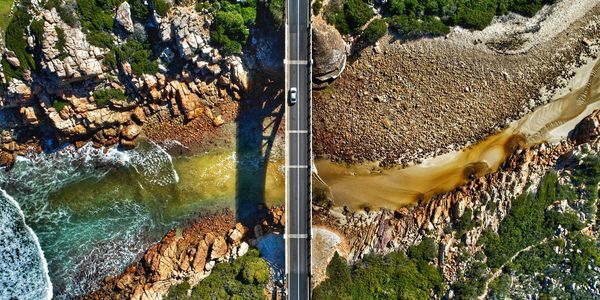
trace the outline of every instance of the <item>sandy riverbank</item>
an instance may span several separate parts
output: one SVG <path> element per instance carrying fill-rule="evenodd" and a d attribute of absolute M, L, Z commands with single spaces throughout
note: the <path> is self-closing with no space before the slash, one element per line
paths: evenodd
<path fill-rule="evenodd" d="M 572 70 L 582 64 L 582 55 L 589 55 L 591 42 L 600 32 L 597 25 L 600 5 L 589 0 L 582 3 L 566 0 L 541 11 L 539 15 L 525 22 L 522 17 L 512 16 L 497 20 L 485 32 L 470 32 L 457 28 L 445 38 L 400 41 L 389 35 L 381 40 L 377 49 L 365 49 L 357 60 L 349 64 L 341 77 L 327 88 L 316 92 L 314 104 L 314 148 L 317 155 L 337 160 L 352 161 L 380 161 L 382 165 L 408 165 L 429 157 L 460 149 L 506 127 L 514 120 L 518 119 L 549 100 L 548 94 L 566 85 L 566 78 L 572 77 Z M 506 54 L 499 51 L 497 39 L 516 36 L 523 42 L 518 45 L 504 45 Z"/>

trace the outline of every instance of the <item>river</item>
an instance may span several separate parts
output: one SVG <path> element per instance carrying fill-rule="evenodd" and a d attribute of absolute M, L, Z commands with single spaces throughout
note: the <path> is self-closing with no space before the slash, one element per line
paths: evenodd
<path fill-rule="evenodd" d="M 162 147 L 150 141 L 144 141 L 135 150 L 97 149 L 87 145 L 77 150 L 71 146 L 51 154 L 30 153 L 18 158 L 13 168 L 8 172 L 0 171 L 0 229 L 0 257 L 0 298 L 45 299 L 51 294 L 58 299 L 71 298 L 94 289 L 106 275 L 116 275 L 128 264 L 141 255 L 148 246 L 157 241 L 170 229 L 183 225 L 191 218 L 227 207 L 235 210 L 239 168 L 249 169 L 262 167 L 256 162 L 241 158 L 232 149 L 222 149 L 190 156 L 172 156 Z M 284 169 L 282 160 L 272 160 L 267 164 L 264 199 L 267 205 L 282 204 L 284 191 Z M 242 172 L 243 176 L 252 176 L 253 172 Z"/>
<path fill-rule="evenodd" d="M 551 101 L 513 123 L 506 129 L 462 150 L 427 159 L 422 163 L 411 167 L 403 168 L 381 169 L 376 162 L 366 163 L 358 165 L 347 165 L 322 159 L 314 161 L 320 177 L 329 187 L 337 205 L 345 205 L 356 210 L 383 207 L 394 209 L 405 206 L 415 205 L 419 201 L 425 201 L 437 194 L 450 191 L 474 178 L 496 171 L 511 153 L 520 148 L 526 148 L 547 141 L 553 143 L 560 141 L 584 118 L 600 107 L 600 61 L 590 59 L 576 71 L 576 75 L 569 81 L 566 88 L 556 92 Z"/>

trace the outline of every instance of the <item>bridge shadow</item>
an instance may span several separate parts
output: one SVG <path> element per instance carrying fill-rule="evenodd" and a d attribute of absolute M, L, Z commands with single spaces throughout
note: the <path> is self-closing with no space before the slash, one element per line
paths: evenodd
<path fill-rule="evenodd" d="M 236 202 L 236 216 L 238 221 L 251 229 L 267 213 L 265 194 L 265 188 L 267 176 L 267 170 L 275 142 L 277 133 L 280 129 L 285 113 L 283 89 L 283 82 L 272 80 L 257 73 L 252 84 L 253 90 L 243 97 L 239 104 L 237 121 L 236 146 L 237 159 Z"/>

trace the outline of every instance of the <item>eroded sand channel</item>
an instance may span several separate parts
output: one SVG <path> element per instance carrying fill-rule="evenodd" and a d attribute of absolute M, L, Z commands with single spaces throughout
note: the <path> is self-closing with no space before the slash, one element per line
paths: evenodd
<path fill-rule="evenodd" d="M 426 200 L 439 193 L 448 192 L 474 178 L 496 171 L 509 155 L 519 148 L 526 148 L 544 142 L 556 142 L 562 139 L 584 118 L 600 107 L 600 62 L 595 58 L 579 69 L 571 80 L 565 92 L 559 92 L 552 101 L 519 120 L 514 122 L 506 129 L 464 150 L 428 159 L 421 164 L 412 167 L 391 169 L 376 172 L 372 172 L 376 167 L 376 163 L 349 166 L 332 162 L 328 160 L 319 160 L 315 161 L 319 176 L 330 188 L 337 205 L 346 205 L 354 209 L 385 207 L 394 209 L 400 207 L 414 204 L 421 200 Z"/>

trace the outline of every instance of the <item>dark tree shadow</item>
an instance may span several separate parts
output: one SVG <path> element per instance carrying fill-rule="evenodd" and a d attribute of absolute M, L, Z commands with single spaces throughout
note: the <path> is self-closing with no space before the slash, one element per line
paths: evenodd
<path fill-rule="evenodd" d="M 256 75 L 251 86 L 255 88 L 240 101 L 238 112 L 236 140 L 237 165 L 236 196 L 236 216 L 239 221 L 251 228 L 266 214 L 265 195 L 265 188 L 268 165 L 278 131 L 282 123 L 285 111 L 283 96 L 283 82 L 270 79 Z"/>

